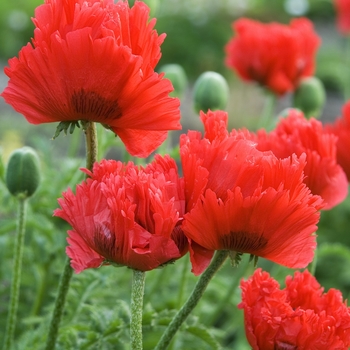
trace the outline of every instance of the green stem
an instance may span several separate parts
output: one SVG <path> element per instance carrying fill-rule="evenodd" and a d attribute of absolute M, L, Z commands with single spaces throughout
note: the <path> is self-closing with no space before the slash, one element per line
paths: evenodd
<path fill-rule="evenodd" d="M 145 272 L 136 270 L 133 270 L 133 275 L 131 297 L 131 322 L 130 326 L 131 348 L 133 350 L 143 350 L 142 329 L 143 300 L 145 283 Z"/>
<path fill-rule="evenodd" d="M 8 317 L 7 322 L 4 345 L 3 348 L 5 350 L 10 350 L 14 337 L 16 321 L 18 305 L 19 296 L 19 292 L 21 277 L 22 260 L 23 254 L 23 248 L 25 232 L 26 211 L 27 207 L 27 201 L 25 197 L 18 197 L 18 207 L 17 230 L 17 234 L 14 251 L 14 257 L 13 274 L 11 287 L 10 304 Z"/>
<path fill-rule="evenodd" d="M 264 128 L 268 130 L 268 131 L 273 128 L 273 122 L 274 112 L 276 101 L 276 95 L 272 92 L 266 89 L 265 94 L 265 104 L 261 115 L 257 125 L 257 129 L 262 128 Z"/>
<path fill-rule="evenodd" d="M 189 269 L 189 259 L 188 255 L 183 258 L 183 263 L 182 276 L 180 285 L 179 289 L 178 302 L 178 308 L 180 308 L 183 303 L 185 289 L 187 284 L 188 276 L 190 270 Z"/>
<path fill-rule="evenodd" d="M 51 321 L 47 340 L 45 350 L 53 350 L 55 347 L 59 326 L 62 316 L 65 304 L 66 298 L 69 288 L 69 286 L 73 271 L 70 265 L 70 260 L 71 259 L 67 258 L 63 273 L 60 280 L 59 286 Z"/>
<path fill-rule="evenodd" d="M 49 328 L 49 331 L 47 340 L 45 350 L 54 350 L 58 334 L 59 327 L 63 313 L 67 294 L 69 289 L 70 282 L 73 272 L 73 271 L 70 265 L 70 260 L 71 259 L 67 258 L 63 273 L 61 277 L 59 285 L 53 312 Z M 95 123 L 91 122 L 82 122 L 85 133 L 86 139 L 86 169 L 92 170 L 93 165 L 97 159 L 97 136 L 96 127 Z"/>
<path fill-rule="evenodd" d="M 201 276 L 198 281 L 192 293 L 186 302 L 183 306 L 178 312 L 168 326 L 161 338 L 155 349 L 156 350 L 165 350 L 176 333 L 182 324 L 188 316 L 198 303 L 203 294 L 207 287 L 210 281 L 215 274 L 220 268 L 230 253 L 227 251 L 217 251 L 210 265 Z"/>
<path fill-rule="evenodd" d="M 97 134 L 96 126 L 94 122 L 85 122 L 84 125 L 85 134 L 86 138 L 86 168 L 92 171 L 93 165 L 97 160 L 98 149 Z"/>
<path fill-rule="evenodd" d="M 219 319 L 225 309 L 229 304 L 231 299 L 238 287 L 240 280 L 245 275 L 248 269 L 250 272 L 249 266 L 254 266 L 250 262 L 248 254 L 245 255 L 247 256 L 243 256 L 241 261 L 238 266 L 235 266 L 236 271 L 235 278 L 232 278 L 231 284 L 227 290 L 224 298 L 219 302 L 217 307 L 212 315 L 208 315 L 208 323 L 214 325 Z"/>
<path fill-rule="evenodd" d="M 42 305 L 44 298 L 47 286 L 47 276 L 49 272 L 49 268 L 51 264 L 51 261 L 45 264 L 43 270 L 40 270 L 37 272 L 39 276 L 39 281 L 37 282 L 38 286 L 36 296 L 35 303 L 34 301 L 32 309 L 31 313 L 31 316 L 36 316 L 38 315 Z"/>

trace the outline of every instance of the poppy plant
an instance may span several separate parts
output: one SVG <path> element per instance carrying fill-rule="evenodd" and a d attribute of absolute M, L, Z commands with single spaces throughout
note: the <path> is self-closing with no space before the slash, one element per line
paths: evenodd
<path fill-rule="evenodd" d="M 313 28 L 312 22 L 305 18 L 293 19 L 289 25 L 285 25 L 274 22 L 267 24 L 245 18 L 241 18 L 232 24 L 235 35 L 228 43 L 225 48 L 226 52 L 226 65 L 230 68 L 236 71 L 241 78 L 246 81 L 255 81 L 272 91 L 278 95 L 282 95 L 288 92 L 294 91 L 298 85 L 302 77 L 312 76 L 315 68 L 315 56 L 320 43 L 320 39 Z"/>
<path fill-rule="evenodd" d="M 9 79 L 8 85 L 1 95 L 18 112 L 24 115 L 28 122 L 35 124 L 61 122 L 60 126 L 66 131 L 70 127 L 85 121 L 99 122 L 111 130 L 122 139 L 129 153 L 135 156 L 146 157 L 165 140 L 168 130 L 181 129 L 180 121 L 179 100 L 168 96 L 173 89 L 170 81 L 153 70 L 161 57 L 160 47 L 166 35 L 159 35 L 154 28 L 155 19 L 149 20 L 149 9 L 143 2 L 137 1 L 131 9 L 126 1 L 94 0 L 88 2 L 81 0 L 45 0 L 45 4 L 36 8 L 34 21 L 35 27 L 33 41 L 22 48 L 18 57 L 10 59 L 5 71 Z"/>
<path fill-rule="evenodd" d="M 337 118 L 335 122 L 333 123 L 326 124 L 326 130 L 333 134 L 337 137 L 337 141 L 336 145 L 337 149 L 337 160 L 338 162 L 345 172 L 347 176 L 348 182 L 350 182 L 350 157 L 349 153 L 350 145 L 350 101 L 349 101 L 342 107 L 342 113 L 341 117 Z"/>
<path fill-rule="evenodd" d="M 148 271 L 179 258 L 187 252 L 187 240 L 182 231 L 180 225 L 184 212 L 184 197 L 183 180 L 178 177 L 176 162 L 168 156 L 164 157 L 156 156 L 155 160 L 144 168 L 139 168 L 130 162 L 125 165 L 119 161 L 105 160 L 94 164 L 93 171 L 82 170 L 92 177 L 77 186 L 75 195 L 70 189 L 63 193 L 63 198 L 58 200 L 61 208 L 54 211 L 54 215 L 60 217 L 68 222 L 74 228 L 69 231 L 67 254 L 71 259 L 71 265 L 77 273 L 88 268 L 96 268 L 104 264 L 124 265 L 137 270 Z"/>
<path fill-rule="evenodd" d="M 281 118 L 275 129 L 268 134 L 264 129 L 259 130 L 256 134 L 245 131 L 247 137 L 258 143 L 257 148 L 262 151 L 270 150 L 279 158 L 284 158 L 295 154 L 299 157 L 302 153 L 306 155 L 306 163 L 304 171 L 305 175 L 304 182 L 310 189 L 312 193 L 320 196 L 325 200 L 325 205 L 324 209 L 330 209 L 342 202 L 346 198 L 348 191 L 348 184 L 346 175 L 337 161 L 337 137 L 333 135 L 323 126 L 321 122 L 313 118 L 307 120 L 301 111 L 294 109 L 289 109 L 285 118 Z"/>
<path fill-rule="evenodd" d="M 337 17 L 336 18 L 336 22 L 338 30 L 341 34 L 346 36 L 350 34 L 350 1 L 348 0 L 333 0 L 334 5 L 336 12 Z"/>
<path fill-rule="evenodd" d="M 180 141 L 180 152 L 185 183 L 186 211 L 182 227 L 190 242 L 190 250 L 193 272 L 198 275 L 206 268 L 215 250 L 229 250 L 235 252 L 252 254 L 289 267 L 304 267 L 312 261 L 316 244 L 314 232 L 316 231 L 319 218 L 318 210 L 322 208 L 322 198 L 311 194 L 309 188 L 303 183 L 306 160 L 305 155 L 288 157 L 280 160 L 271 152 L 262 152 L 256 149 L 256 144 L 250 140 L 245 139 L 244 135 L 236 136 L 229 135 L 227 131 L 227 113 L 220 111 L 210 112 L 200 114 L 206 131 L 203 138 L 199 132 L 189 131 L 187 135 L 182 135 Z"/>
<path fill-rule="evenodd" d="M 267 273 L 258 268 L 247 281 L 241 280 L 242 302 L 237 306 L 244 311 L 245 331 L 249 343 L 253 350 L 297 349 L 302 350 L 316 349 L 321 350 L 335 349 L 344 350 L 348 349 L 350 345 L 350 309 L 343 300 L 340 291 L 331 288 L 327 293 L 323 293 L 323 289 L 314 277 L 307 270 L 303 272 L 295 271 L 294 278 L 290 275 L 286 279 L 286 288 L 281 290 L 278 282 Z"/>

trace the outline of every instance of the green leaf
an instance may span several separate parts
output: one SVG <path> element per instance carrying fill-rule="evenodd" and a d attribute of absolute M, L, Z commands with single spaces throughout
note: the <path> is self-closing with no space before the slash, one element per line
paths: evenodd
<path fill-rule="evenodd" d="M 197 337 L 210 346 L 214 349 L 220 349 L 221 347 L 219 343 L 216 340 L 210 333 L 207 328 L 201 325 L 196 325 L 198 326 L 192 326 L 186 327 L 185 331 Z"/>

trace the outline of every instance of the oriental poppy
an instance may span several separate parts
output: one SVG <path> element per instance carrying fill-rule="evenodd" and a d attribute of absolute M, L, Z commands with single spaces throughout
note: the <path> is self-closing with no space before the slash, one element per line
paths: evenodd
<path fill-rule="evenodd" d="M 183 217 L 185 206 L 183 187 L 183 179 L 179 178 L 175 161 L 167 156 L 163 157 L 157 156 L 153 162 L 145 167 L 137 167 L 132 163 L 124 164 L 118 161 L 110 160 L 104 160 L 99 163 L 95 163 L 92 172 L 84 170 L 91 177 L 77 186 L 75 195 L 70 189 L 63 193 L 63 198 L 58 199 L 61 209 L 55 210 L 54 215 L 63 218 L 72 226 L 72 230 L 68 231 L 68 246 L 66 251 L 71 260 L 71 265 L 77 273 L 87 268 L 96 268 L 104 264 L 113 264 L 127 266 L 131 268 L 143 271 L 151 270 L 181 257 L 187 252 L 188 248 L 187 240 L 180 226 Z"/>
<path fill-rule="evenodd" d="M 300 18 L 292 20 L 289 26 L 278 23 L 263 23 L 245 18 L 242 18 L 234 22 L 232 26 L 235 32 L 235 36 L 229 41 L 225 48 L 226 52 L 226 65 L 230 68 L 234 69 L 243 80 L 250 81 L 255 81 L 272 91 L 278 95 L 282 95 L 287 92 L 294 91 L 298 85 L 301 78 L 313 75 L 315 64 L 315 57 L 317 49 L 320 44 L 320 39 L 313 29 L 312 22 L 305 18 Z"/>
<path fill-rule="evenodd" d="M 316 225 L 319 220 L 319 210 L 323 206 L 321 197 L 312 194 L 303 181 L 306 162 L 306 154 L 279 159 L 270 151 L 260 152 L 253 141 L 246 139 L 244 135 L 229 135 L 224 128 L 228 116 L 222 111 L 210 112 L 200 114 L 206 130 L 203 138 L 199 132 L 189 131 L 187 135 L 182 135 L 180 141 L 180 152 L 185 184 L 186 206 L 187 210 L 182 227 L 191 244 L 190 249 L 193 273 L 200 274 L 208 264 L 215 250 L 227 250 L 259 256 L 289 267 L 304 267 L 312 261 L 316 244 L 314 233 L 317 229 Z"/>
<path fill-rule="evenodd" d="M 237 306 L 244 310 L 244 320 L 247 339 L 253 350 L 262 350 L 289 349 L 308 350 L 312 349 L 325 350 L 332 349 L 347 350 L 350 345 L 350 309 L 343 300 L 340 291 L 332 288 L 326 293 L 314 277 L 306 270 L 302 272 L 296 271 L 293 277 L 287 275 L 285 288 L 281 290 L 277 281 L 267 273 L 258 268 L 247 281 L 241 280 L 242 302 Z"/>
<path fill-rule="evenodd" d="M 81 122 L 89 121 L 98 122 L 110 129 L 121 138 L 131 155 L 143 157 L 147 156 L 165 140 L 168 130 L 181 129 L 180 121 L 179 100 L 168 96 L 173 89 L 171 82 L 153 70 L 161 57 L 160 46 L 166 35 L 159 35 L 154 28 L 155 19 L 149 20 L 149 9 L 143 2 L 137 1 L 131 9 L 127 1 L 120 1 L 115 3 L 111 0 L 86 2 L 82 0 L 48 0 L 36 9 L 33 21 L 36 27 L 32 41 L 22 48 L 18 57 L 10 59 L 5 71 L 9 79 L 8 85 L 1 95 L 15 110 L 24 115 L 28 122 L 35 124 L 61 122 L 56 135 L 62 130 L 72 129 Z"/>

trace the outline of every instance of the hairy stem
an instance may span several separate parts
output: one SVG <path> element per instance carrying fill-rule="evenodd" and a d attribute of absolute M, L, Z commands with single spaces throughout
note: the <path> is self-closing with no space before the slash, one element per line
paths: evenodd
<path fill-rule="evenodd" d="M 272 92 L 267 90 L 265 94 L 265 104 L 261 115 L 258 124 L 258 128 L 264 128 L 269 131 L 270 130 L 274 128 L 274 122 L 273 117 L 274 119 L 274 111 L 276 103 L 276 95 Z"/>
<path fill-rule="evenodd" d="M 186 302 L 178 312 L 168 326 L 161 338 L 155 349 L 156 350 L 165 350 L 176 333 L 182 324 L 198 303 L 203 294 L 212 278 L 215 274 L 220 268 L 230 253 L 227 251 L 217 251 L 210 265 L 201 276 L 198 281 L 192 293 Z"/>
<path fill-rule="evenodd" d="M 131 297 L 131 322 L 130 326 L 131 348 L 133 350 L 143 350 L 142 327 L 143 301 L 145 282 L 145 272 L 136 270 L 133 270 L 133 275 Z"/>
<path fill-rule="evenodd" d="M 61 277 L 58 289 L 58 293 L 56 299 L 51 321 L 47 340 L 45 350 L 51 350 L 55 348 L 58 332 L 59 327 L 63 312 L 65 304 L 66 298 L 69 288 L 69 286 L 73 271 L 70 265 L 70 260 L 71 259 L 67 258 L 63 273 Z"/>
<path fill-rule="evenodd" d="M 73 271 L 70 265 L 70 260 L 71 259 L 67 258 L 63 273 L 61 277 L 59 285 L 53 312 L 49 328 L 49 331 L 47 340 L 45 350 L 54 350 L 58 334 L 58 331 L 65 305 L 66 298 L 69 288 L 70 282 L 73 272 Z M 92 170 L 93 165 L 97 158 L 97 136 L 96 127 L 95 123 L 91 122 L 82 122 L 86 138 L 86 169 Z"/>
<path fill-rule="evenodd" d="M 19 292 L 21 279 L 22 262 L 23 252 L 23 248 L 25 233 L 26 210 L 27 206 L 27 198 L 18 196 L 18 200 L 17 229 L 17 234 L 14 251 L 14 260 L 12 280 L 11 286 L 10 303 L 5 336 L 4 344 L 3 349 L 6 350 L 10 349 L 14 338 L 17 314 L 19 296 Z"/>

